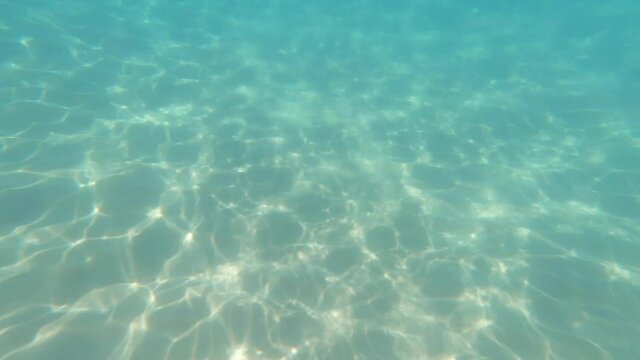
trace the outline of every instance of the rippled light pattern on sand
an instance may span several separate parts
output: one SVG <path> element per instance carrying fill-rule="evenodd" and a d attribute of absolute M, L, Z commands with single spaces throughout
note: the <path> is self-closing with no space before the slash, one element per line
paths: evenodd
<path fill-rule="evenodd" d="M 0 360 L 139 359 L 363 359 L 636 359 L 640 351 L 640 114 L 640 37 L 637 2 L 405 1 L 95 0 L 0 0 Z"/>

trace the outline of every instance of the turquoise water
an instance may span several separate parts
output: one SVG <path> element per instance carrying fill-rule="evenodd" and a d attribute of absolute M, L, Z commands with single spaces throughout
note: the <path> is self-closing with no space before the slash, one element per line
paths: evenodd
<path fill-rule="evenodd" d="M 640 353 L 640 33 L 638 2 L 404 1 L 95 0 L 0 0 L 0 360 L 37 359 L 365 359 L 639 359 Z"/>

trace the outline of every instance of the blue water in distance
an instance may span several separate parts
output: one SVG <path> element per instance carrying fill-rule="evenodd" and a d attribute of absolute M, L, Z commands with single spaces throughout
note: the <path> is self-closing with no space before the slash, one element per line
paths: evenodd
<path fill-rule="evenodd" d="M 0 0 L 0 359 L 180 359 L 459 359 L 638 359 L 640 348 L 640 53 L 640 5 L 637 1 L 485 2 L 430 0 L 403 1 L 97 0 Z"/>

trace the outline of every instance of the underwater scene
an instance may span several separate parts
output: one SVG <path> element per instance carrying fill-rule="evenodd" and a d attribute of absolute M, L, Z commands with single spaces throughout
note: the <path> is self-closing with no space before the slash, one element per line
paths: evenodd
<path fill-rule="evenodd" d="M 344 0 L 304 1 L 282 0 L 0 0 L 0 360 L 219 360 L 309 360 L 640 359 L 640 5 L 638 1 L 560 1 Z"/>

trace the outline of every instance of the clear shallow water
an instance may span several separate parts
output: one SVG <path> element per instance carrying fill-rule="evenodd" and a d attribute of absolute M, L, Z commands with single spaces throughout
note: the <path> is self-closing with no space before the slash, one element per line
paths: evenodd
<path fill-rule="evenodd" d="M 640 213 L 639 36 L 636 3 L 565 2 L 560 5 L 500 1 L 492 5 L 429 1 L 404 2 L 326 1 L 316 4 L 286 1 L 19 1 L 0 1 L 0 359 L 635 359 L 640 350 Z"/>

